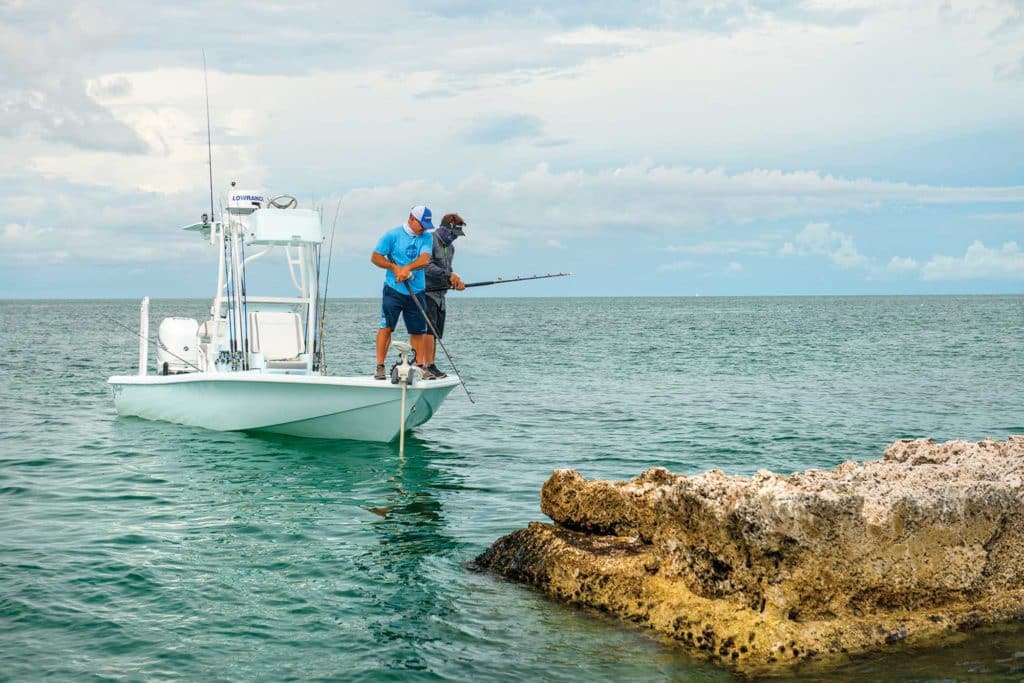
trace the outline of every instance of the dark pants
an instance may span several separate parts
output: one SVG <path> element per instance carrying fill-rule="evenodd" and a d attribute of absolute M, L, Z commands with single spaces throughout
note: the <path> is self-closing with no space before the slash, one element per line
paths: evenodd
<path fill-rule="evenodd" d="M 445 324 L 446 310 L 443 304 L 439 303 L 432 297 L 427 296 L 426 299 L 426 305 L 425 309 L 428 318 L 434 329 L 438 338 L 442 338 Z"/>

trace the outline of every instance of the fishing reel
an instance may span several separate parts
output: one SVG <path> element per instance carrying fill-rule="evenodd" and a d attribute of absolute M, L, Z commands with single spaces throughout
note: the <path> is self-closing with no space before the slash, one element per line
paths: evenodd
<path fill-rule="evenodd" d="M 404 383 L 409 386 L 419 380 L 421 373 L 419 368 L 414 364 L 415 358 L 415 353 L 410 345 L 404 342 L 394 341 L 390 345 L 399 351 L 399 361 L 394 364 L 390 370 L 390 379 L 392 384 Z M 410 364 L 410 355 L 413 362 Z"/>

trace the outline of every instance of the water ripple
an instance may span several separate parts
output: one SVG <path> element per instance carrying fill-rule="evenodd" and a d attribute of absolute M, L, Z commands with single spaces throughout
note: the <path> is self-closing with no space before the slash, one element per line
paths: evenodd
<path fill-rule="evenodd" d="M 1024 432 L 1020 379 L 1024 374 L 1024 297 L 507 300 L 453 299 L 449 340 L 478 404 L 455 392 L 437 417 L 408 439 L 405 459 L 391 446 L 214 432 L 114 416 L 104 381 L 108 375 L 129 370 L 138 348 L 134 335 L 111 332 L 100 312 L 134 326 L 136 302 L 0 302 L 5 351 L 0 360 L 0 672 L 13 679 L 520 680 L 729 680 L 645 631 L 629 629 L 601 615 L 564 608 L 517 584 L 466 570 L 466 563 L 500 535 L 541 517 L 537 492 L 554 467 L 575 467 L 589 477 L 628 478 L 653 465 L 689 474 L 714 467 L 736 474 L 767 468 L 787 472 L 877 457 L 888 442 L 906 436 L 978 438 Z M 1024 633 L 1009 627 L 969 639 L 961 646 L 853 663 L 834 678 L 884 680 L 1019 676 Z M 336 301 L 329 317 L 336 373 L 372 371 L 371 336 L 377 301 Z M 152 316 L 206 314 L 207 301 L 153 301 Z"/>

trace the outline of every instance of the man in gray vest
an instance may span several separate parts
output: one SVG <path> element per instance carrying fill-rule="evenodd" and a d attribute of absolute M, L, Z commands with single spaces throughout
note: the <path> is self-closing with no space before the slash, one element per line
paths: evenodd
<path fill-rule="evenodd" d="M 426 288 L 426 303 L 425 310 L 432 327 L 428 332 L 425 357 L 423 362 L 428 371 L 423 375 L 429 379 L 442 378 L 448 376 L 435 365 L 437 339 L 443 335 L 446 313 L 446 293 L 448 289 L 464 290 L 465 286 L 461 278 L 451 269 L 454 255 L 454 241 L 459 237 L 464 236 L 465 221 L 457 214 L 446 214 L 433 234 L 433 244 L 430 262 L 425 268 Z M 432 336 L 435 331 L 438 338 Z"/>

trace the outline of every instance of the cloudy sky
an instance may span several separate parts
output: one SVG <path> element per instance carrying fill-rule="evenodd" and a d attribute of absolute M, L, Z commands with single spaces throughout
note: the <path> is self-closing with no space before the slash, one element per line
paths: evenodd
<path fill-rule="evenodd" d="M 481 294 L 532 295 L 983 293 L 1024 291 L 1024 3 L 1020 0 L 914 1 L 742 0 L 530 3 L 507 0 L 292 4 L 275 2 L 82 3 L 0 0 L 0 297 L 205 297 L 212 294 L 214 253 L 182 227 L 208 208 L 202 48 L 208 60 L 216 194 L 224 196 L 229 181 L 323 206 L 329 224 L 339 206 L 332 289 L 339 296 L 374 296 L 382 276 L 367 260 L 378 233 L 401 222 L 413 203 L 464 214 L 470 224 L 455 266 L 469 280 L 569 269 L 575 278 L 476 290 Z"/>

